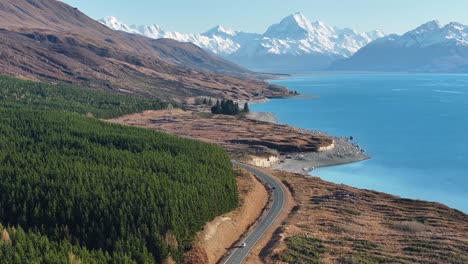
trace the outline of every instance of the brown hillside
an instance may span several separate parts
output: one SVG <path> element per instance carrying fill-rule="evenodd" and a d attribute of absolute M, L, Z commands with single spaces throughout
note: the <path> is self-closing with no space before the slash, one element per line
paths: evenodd
<path fill-rule="evenodd" d="M 263 252 L 265 263 L 409 263 L 468 263 L 468 216 L 462 212 L 438 203 L 407 199 L 379 192 L 359 189 L 327 182 L 318 178 L 276 171 L 270 171 L 287 184 L 297 204 L 281 228 L 277 230 L 275 240 Z"/>
<path fill-rule="evenodd" d="M 269 96 L 274 93 L 268 89 L 268 84 L 255 78 L 253 73 L 204 51 L 195 45 L 166 39 L 154 40 L 141 36 L 114 31 L 93 20 L 76 9 L 56 0 L 0 0 L 0 73 L 24 78 L 58 82 L 62 81 L 122 92 L 130 92 L 147 96 L 180 100 L 199 95 L 207 95 L 243 99 L 255 97 Z"/>

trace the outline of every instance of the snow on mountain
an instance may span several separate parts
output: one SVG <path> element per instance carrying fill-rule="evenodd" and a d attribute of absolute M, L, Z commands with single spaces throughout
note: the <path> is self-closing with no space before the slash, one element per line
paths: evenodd
<path fill-rule="evenodd" d="M 240 45 L 229 38 L 238 34 L 235 31 L 219 26 L 204 34 L 188 34 L 176 32 L 171 32 L 165 31 L 157 25 L 144 26 L 144 25 L 137 26 L 137 25 L 128 26 L 121 22 L 115 17 L 109 16 L 97 21 L 112 29 L 134 34 L 139 34 L 147 37 L 156 39 L 163 38 L 168 38 L 177 40 L 183 42 L 191 42 L 206 50 L 208 50 L 216 54 L 224 55 L 233 53 L 240 48 Z"/>
<path fill-rule="evenodd" d="M 106 17 L 98 20 L 98 22 L 99 22 L 114 30 L 124 31 L 130 33 L 138 34 L 140 33 L 139 31 L 134 29 L 119 21 L 117 17 L 113 16 L 108 16 Z"/>
<path fill-rule="evenodd" d="M 263 36 L 261 45 L 268 49 L 265 53 L 299 55 L 315 53 L 319 53 L 327 55 L 333 55 L 345 57 L 349 57 L 358 50 L 372 41 L 386 35 L 380 31 L 375 31 L 367 33 L 363 33 L 357 32 L 351 29 L 344 29 L 328 26 L 322 22 L 318 21 L 311 23 L 305 16 L 300 13 L 296 13 L 285 18 L 278 24 L 272 25 Z"/>
<path fill-rule="evenodd" d="M 456 43 L 460 45 L 468 45 L 468 27 L 459 23 L 455 22 L 450 23 L 444 26 L 440 24 L 440 22 L 435 20 L 424 24 L 414 30 L 408 32 L 402 36 L 396 41 L 399 45 L 407 47 L 426 47 L 437 44 L 447 43 Z"/>
<path fill-rule="evenodd" d="M 347 28 L 343 29 L 329 26 L 320 21 L 312 22 L 299 12 L 282 19 L 278 24 L 271 25 L 264 34 L 248 33 L 233 30 L 219 25 L 201 34 L 187 34 L 176 32 L 166 32 L 156 25 L 148 26 L 128 26 L 120 22 L 114 17 L 107 17 L 97 21 L 113 29 L 125 31 L 125 32 L 144 35 L 151 38 L 169 38 L 184 42 L 191 42 L 206 50 L 216 53 L 244 66 L 258 70 L 272 70 L 294 64 L 301 64 L 300 68 L 309 69 L 314 69 L 326 67 L 334 60 L 349 57 L 361 48 L 376 39 L 386 35 L 380 31 L 375 31 L 364 33 Z M 273 57 L 277 61 L 274 68 L 264 68 L 263 65 L 272 64 Z M 318 58 L 316 63 L 309 60 Z"/>
<path fill-rule="evenodd" d="M 120 22 L 116 17 L 108 17 L 98 20 L 103 24 L 113 29 L 133 33 L 144 35 L 151 38 L 171 38 L 185 42 L 191 42 L 203 48 L 222 55 L 230 55 L 239 51 L 244 53 L 239 55 L 255 56 L 252 52 L 262 54 L 278 54 L 300 55 L 313 53 L 332 54 L 345 57 L 349 57 L 360 48 L 364 46 L 373 40 L 386 35 L 383 32 L 377 31 L 366 33 L 357 32 L 351 29 L 342 29 L 334 27 L 330 27 L 319 21 L 312 23 L 301 13 L 295 13 L 283 19 L 280 23 L 270 26 L 267 31 L 263 35 L 252 33 L 245 33 L 226 28 L 220 25 L 213 28 L 202 34 L 187 34 L 175 32 L 166 32 L 156 25 L 148 26 L 128 26 Z"/>
<path fill-rule="evenodd" d="M 315 31 L 315 28 L 307 18 L 300 13 L 295 13 L 285 18 L 278 23 L 273 25 L 269 27 L 263 36 L 268 38 L 285 39 L 302 39 L 307 38 L 309 34 Z"/>
<path fill-rule="evenodd" d="M 385 71 L 411 71 L 434 72 L 465 72 L 468 68 L 468 26 L 455 22 L 450 23 L 444 26 L 439 21 L 430 21 L 402 35 L 389 35 L 372 42 L 360 50 L 347 60 L 336 62 L 331 68 L 341 70 L 362 70 Z"/>
<path fill-rule="evenodd" d="M 131 32 L 128 33 L 132 33 L 141 34 L 150 38 L 158 39 L 160 38 L 164 38 L 164 37 L 166 34 L 166 32 L 157 25 L 143 26 L 138 26 L 132 25 L 130 28 Z M 127 30 L 122 30 L 125 31 Z"/>
<path fill-rule="evenodd" d="M 217 26 L 213 28 L 202 34 L 203 35 L 209 37 L 219 36 L 228 37 L 234 37 L 240 32 L 226 28 L 221 25 L 217 25 Z"/>

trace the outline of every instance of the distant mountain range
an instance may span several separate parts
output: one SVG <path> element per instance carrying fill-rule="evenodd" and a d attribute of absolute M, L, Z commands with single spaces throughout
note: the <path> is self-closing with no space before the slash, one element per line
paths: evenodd
<path fill-rule="evenodd" d="M 202 34 L 187 34 L 176 32 L 166 32 L 156 25 L 150 26 L 127 26 L 114 17 L 108 17 L 98 21 L 113 29 L 146 36 L 152 38 L 169 38 L 184 42 L 191 42 L 206 50 L 210 51 L 238 64 L 256 71 L 294 73 L 319 70 L 360 71 L 416 72 L 468 72 L 468 27 L 462 24 L 453 22 L 444 26 L 437 21 L 431 21 L 400 36 L 395 34 L 387 35 L 379 30 L 363 33 L 350 29 L 343 29 L 328 26 L 319 21 L 311 22 L 299 12 L 282 19 L 280 23 L 270 26 L 264 34 L 248 33 L 232 30 L 221 26 L 217 26 Z"/>
<path fill-rule="evenodd" d="M 282 19 L 280 23 L 270 26 L 264 34 L 248 33 L 232 30 L 221 26 L 217 26 L 201 34 L 187 34 L 176 32 L 166 32 L 157 25 L 147 26 L 129 26 L 121 22 L 115 17 L 106 17 L 98 21 L 112 29 L 138 34 L 157 39 L 162 38 L 169 38 L 184 42 L 191 42 L 204 49 L 212 52 L 250 69 L 260 71 L 288 72 L 286 73 L 325 69 L 336 60 L 347 58 L 372 41 L 387 35 L 379 30 L 363 33 L 347 28 L 343 29 L 326 25 L 321 21 L 312 22 L 299 12 Z"/>
<path fill-rule="evenodd" d="M 454 22 L 448 24 L 444 26 L 437 21 L 431 21 L 419 27 L 400 36 L 396 35 L 389 35 L 373 42 L 361 49 L 354 55 L 351 58 L 335 62 L 330 69 L 337 70 L 364 71 L 417 72 L 468 72 L 468 27 L 462 24 Z"/>

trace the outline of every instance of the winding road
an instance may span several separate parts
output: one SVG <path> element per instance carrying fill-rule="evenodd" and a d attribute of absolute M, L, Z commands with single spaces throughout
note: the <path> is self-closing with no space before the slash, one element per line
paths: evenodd
<path fill-rule="evenodd" d="M 252 250 L 266 233 L 281 213 L 285 204 L 285 192 L 281 185 L 270 175 L 254 167 L 233 161 L 233 165 L 244 169 L 257 176 L 262 181 L 271 187 L 272 203 L 267 213 L 260 221 L 254 229 L 241 241 L 246 243 L 246 247 L 235 247 L 225 259 L 225 264 L 242 264 Z"/>

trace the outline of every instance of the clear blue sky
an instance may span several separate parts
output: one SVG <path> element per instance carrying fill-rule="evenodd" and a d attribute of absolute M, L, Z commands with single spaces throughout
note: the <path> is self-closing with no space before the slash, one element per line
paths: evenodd
<path fill-rule="evenodd" d="M 366 31 L 374 29 L 381 29 L 390 33 L 403 33 L 425 22 L 436 19 L 445 24 L 453 20 L 468 25 L 468 0 L 308 0 L 62 0 L 67 3 L 78 8 L 91 17 L 97 19 L 109 15 L 117 16 L 121 20 L 128 24 L 158 24 L 166 30 L 173 30 L 190 33 L 201 33 L 218 24 L 238 30 L 263 33 L 269 25 L 279 22 L 282 18 L 297 11 L 301 12 L 311 20 L 320 20 L 331 26 L 350 27 L 360 31 Z"/>

